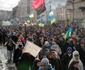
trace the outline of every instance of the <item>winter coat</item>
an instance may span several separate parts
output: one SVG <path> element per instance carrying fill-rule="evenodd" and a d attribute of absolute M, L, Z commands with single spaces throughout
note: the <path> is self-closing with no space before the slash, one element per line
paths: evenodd
<path fill-rule="evenodd" d="M 33 61 L 31 57 L 31 55 L 30 57 L 28 53 L 23 53 L 23 54 L 20 61 L 19 60 L 19 64 L 17 66 L 17 70 L 32 70 Z"/>
<path fill-rule="evenodd" d="M 72 53 L 69 57 L 68 53 L 65 53 L 61 59 L 62 67 L 63 70 L 67 70 L 68 69 L 68 65 L 70 61 L 72 58 Z"/>
<path fill-rule="evenodd" d="M 56 58 L 57 59 L 49 59 L 50 63 L 55 70 L 60 70 L 60 60 Z"/>
<path fill-rule="evenodd" d="M 69 63 L 68 68 L 73 61 L 78 61 L 75 59 L 75 55 L 78 54 L 79 56 L 79 52 L 78 51 L 74 51 L 73 54 L 73 56 Z M 78 66 L 79 70 L 84 70 L 83 64 L 81 60 L 80 61 L 80 56 L 78 59 L 79 64 L 78 62 Z"/>
<path fill-rule="evenodd" d="M 73 64 L 74 60 L 70 65 L 68 69 L 69 70 L 80 70 L 78 68 L 74 67 L 74 62 Z"/>
<path fill-rule="evenodd" d="M 13 40 L 16 44 L 18 40 L 17 36 L 13 35 L 10 36 L 12 40 Z"/>
<path fill-rule="evenodd" d="M 39 63 L 40 61 L 35 59 L 33 63 L 33 70 L 38 70 L 39 67 L 37 65 L 38 61 Z"/>
<path fill-rule="evenodd" d="M 18 47 L 14 52 L 14 60 L 13 61 L 14 63 L 18 63 L 20 58 L 21 58 L 22 53 L 22 49 L 21 51 Z"/>
<path fill-rule="evenodd" d="M 39 53 L 39 59 L 40 59 L 44 58 L 42 57 L 45 56 L 46 51 L 50 51 L 50 47 L 43 46 L 43 47 Z"/>
<path fill-rule="evenodd" d="M 14 42 L 10 40 L 8 41 L 7 41 L 5 46 L 7 46 L 7 50 L 12 51 L 15 47 L 15 42 Z"/>
<path fill-rule="evenodd" d="M 46 70 L 55 70 L 54 67 L 53 69 L 51 65 L 48 66 L 50 67 Z M 42 66 L 41 68 L 40 66 L 38 70 L 42 70 Z"/>
<path fill-rule="evenodd" d="M 80 70 L 78 68 L 70 67 L 69 66 L 68 70 Z"/>
<path fill-rule="evenodd" d="M 61 47 L 60 49 L 59 45 L 55 44 L 51 47 L 51 49 L 55 49 L 58 54 L 61 55 L 62 54 Z"/>
<path fill-rule="evenodd" d="M 80 55 L 80 58 L 83 63 L 84 67 L 85 65 L 85 52 L 81 47 L 78 51 Z"/>

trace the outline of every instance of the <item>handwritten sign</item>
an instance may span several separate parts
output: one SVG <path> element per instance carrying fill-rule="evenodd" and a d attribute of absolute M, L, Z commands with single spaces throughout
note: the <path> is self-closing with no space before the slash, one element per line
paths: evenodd
<path fill-rule="evenodd" d="M 41 49 L 41 48 L 33 43 L 32 43 L 29 41 L 27 41 L 25 46 L 23 50 L 23 53 L 27 53 L 28 52 L 35 57 L 36 57 Z"/>

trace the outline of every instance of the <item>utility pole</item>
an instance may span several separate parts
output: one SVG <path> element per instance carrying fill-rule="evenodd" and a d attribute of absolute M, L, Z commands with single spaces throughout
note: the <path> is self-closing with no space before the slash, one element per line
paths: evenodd
<path fill-rule="evenodd" d="M 51 0 L 50 1 L 50 13 L 51 11 Z"/>
<path fill-rule="evenodd" d="M 73 0 L 72 4 L 73 8 L 73 25 L 74 23 L 74 1 L 76 0 Z"/>

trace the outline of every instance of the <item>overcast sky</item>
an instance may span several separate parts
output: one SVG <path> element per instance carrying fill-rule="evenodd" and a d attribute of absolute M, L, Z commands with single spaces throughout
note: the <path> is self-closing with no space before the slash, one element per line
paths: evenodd
<path fill-rule="evenodd" d="M 11 11 L 13 7 L 14 7 L 18 4 L 19 3 L 17 2 L 21 0 L 0 0 L 0 10 L 10 10 Z M 53 10 L 54 9 L 56 8 L 58 4 L 65 5 L 66 1 L 67 0 L 51 0 L 51 5 Z M 49 4 L 48 4 L 50 0 L 45 0 L 47 4 L 47 7 L 49 7 Z M 55 3 L 55 7 L 54 5 Z"/>

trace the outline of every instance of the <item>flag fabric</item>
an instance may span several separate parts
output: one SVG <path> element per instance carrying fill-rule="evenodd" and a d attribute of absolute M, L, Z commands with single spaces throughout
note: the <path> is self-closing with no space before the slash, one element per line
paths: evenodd
<path fill-rule="evenodd" d="M 34 9 L 36 9 L 43 5 L 45 2 L 44 0 L 34 0 L 36 1 L 32 2 L 32 7 L 33 5 Z"/>
<path fill-rule="evenodd" d="M 48 19 L 51 23 L 52 24 L 56 22 L 56 20 L 53 12 L 52 10 L 49 14 L 49 19 Z"/>
<path fill-rule="evenodd" d="M 37 23 L 41 21 L 41 17 L 39 16 L 37 16 Z"/>
<path fill-rule="evenodd" d="M 54 14 L 52 10 L 49 14 L 49 17 L 53 16 Z"/>
<path fill-rule="evenodd" d="M 45 11 L 46 9 L 45 4 L 42 5 L 42 6 L 37 9 L 36 10 L 38 15 L 39 15 Z"/>
<path fill-rule="evenodd" d="M 42 21 L 38 23 L 39 27 L 44 27 L 44 21 Z"/>
<path fill-rule="evenodd" d="M 36 11 L 38 15 L 39 15 L 46 10 L 45 3 L 45 1 L 43 0 L 34 0 L 36 1 L 32 2 L 32 5 Z"/>
<path fill-rule="evenodd" d="M 72 32 L 72 26 L 70 26 L 67 32 L 64 36 L 64 38 L 65 40 L 71 36 Z"/>
<path fill-rule="evenodd" d="M 39 26 L 40 27 L 44 27 L 44 24 L 40 23 Z"/>
<path fill-rule="evenodd" d="M 32 18 L 34 17 L 34 14 L 30 14 L 29 17 Z"/>
<path fill-rule="evenodd" d="M 55 23 L 56 21 L 55 17 L 52 21 L 51 19 L 51 24 Z"/>

